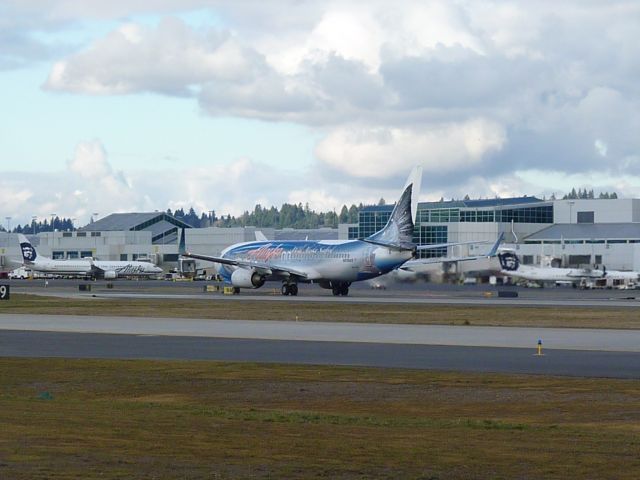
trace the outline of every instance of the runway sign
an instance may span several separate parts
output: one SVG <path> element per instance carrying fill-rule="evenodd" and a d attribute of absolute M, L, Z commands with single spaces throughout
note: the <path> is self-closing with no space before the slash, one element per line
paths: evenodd
<path fill-rule="evenodd" d="M 0 285 L 0 300 L 9 300 L 10 296 L 10 289 L 9 285 Z"/>

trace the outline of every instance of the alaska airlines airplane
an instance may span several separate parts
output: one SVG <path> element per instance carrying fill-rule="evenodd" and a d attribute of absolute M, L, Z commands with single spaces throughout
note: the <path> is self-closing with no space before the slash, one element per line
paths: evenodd
<path fill-rule="evenodd" d="M 438 257 L 423 259 L 418 259 L 410 260 L 389 274 L 399 280 L 404 280 L 411 281 L 415 280 L 421 276 L 425 278 L 427 274 L 434 272 L 432 265 L 436 264 L 441 264 L 443 268 L 448 265 L 454 264 L 460 262 L 492 258 L 496 256 L 498 249 L 504 238 L 504 231 L 498 237 L 488 252 L 482 255 L 450 257 Z M 487 243 L 483 241 L 471 241 L 467 242 L 462 242 L 459 244 L 472 244 Z"/>
<path fill-rule="evenodd" d="M 75 275 L 86 276 L 94 278 L 115 279 L 119 277 L 138 276 L 152 276 L 161 274 L 163 270 L 150 262 L 134 261 L 102 261 L 90 259 L 60 260 L 39 256 L 33 246 L 24 235 L 19 234 L 18 238 L 22 253 L 24 266 L 34 271 L 62 275 Z"/>
<path fill-rule="evenodd" d="M 503 252 L 498 255 L 502 274 L 510 277 L 540 282 L 570 282 L 576 284 L 584 280 L 594 280 L 606 278 L 607 279 L 638 282 L 640 275 L 638 272 L 613 271 L 609 271 L 605 268 L 601 269 L 571 268 L 540 267 L 521 264 L 516 254 L 512 252 Z"/>
<path fill-rule="evenodd" d="M 457 244 L 440 244 L 417 247 L 412 240 L 422 173 L 420 166 L 413 169 L 386 225 L 383 229 L 362 240 L 292 241 L 269 241 L 264 238 L 258 241 L 235 244 L 223 250 L 220 257 L 184 252 L 184 256 L 216 263 L 218 272 L 226 282 L 240 288 L 259 288 L 268 280 L 282 280 L 282 295 L 298 295 L 298 283 L 316 283 L 323 288 L 331 289 L 334 295 L 347 295 L 352 282 L 372 279 L 397 268 L 415 256 L 417 249 L 436 248 Z"/>

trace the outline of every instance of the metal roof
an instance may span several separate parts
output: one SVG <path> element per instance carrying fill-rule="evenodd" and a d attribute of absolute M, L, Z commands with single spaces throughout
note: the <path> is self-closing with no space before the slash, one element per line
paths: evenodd
<path fill-rule="evenodd" d="M 640 223 L 600 223 L 598 224 L 556 224 L 545 228 L 527 237 L 526 240 L 584 240 L 607 239 L 640 239 Z"/>
<path fill-rule="evenodd" d="M 155 234 L 165 226 L 167 230 L 176 226 L 187 228 L 192 228 L 191 226 L 164 212 L 141 212 L 137 213 L 114 213 L 78 229 L 82 231 L 116 231 L 139 230 L 152 230 Z M 140 228 L 141 225 L 152 220 L 158 220 L 147 227 Z"/>
<path fill-rule="evenodd" d="M 455 208 L 483 208 L 490 207 L 517 206 L 537 203 L 551 206 L 552 202 L 543 200 L 536 197 L 523 196 L 525 197 L 496 198 L 492 199 L 462 200 L 455 200 L 431 202 L 419 202 L 418 207 L 419 210 L 432 209 Z M 378 205 L 366 206 L 361 209 L 361 212 L 391 212 L 393 208 L 393 204 L 387 205 Z"/>

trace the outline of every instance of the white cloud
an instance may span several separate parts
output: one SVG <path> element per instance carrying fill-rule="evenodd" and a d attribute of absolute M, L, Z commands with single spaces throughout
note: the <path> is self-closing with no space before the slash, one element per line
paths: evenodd
<path fill-rule="evenodd" d="M 475 170 L 487 154 L 500 149 L 506 141 L 504 129 L 498 124 L 482 119 L 475 119 L 461 124 L 455 123 L 439 124 L 417 129 L 350 127 L 342 128 L 332 132 L 318 144 L 315 152 L 318 159 L 331 168 L 355 177 L 386 178 L 399 175 L 409 170 L 412 165 L 421 164 L 424 168 L 425 174 L 454 172 Z"/>
<path fill-rule="evenodd" d="M 97 41 L 86 50 L 55 63 L 45 85 L 47 89 L 100 95 L 109 94 L 123 94 L 150 91 L 174 95 L 188 95 L 191 89 L 209 81 L 241 81 L 246 75 L 252 75 L 251 68 L 260 68 L 261 60 L 239 45 L 230 33 L 198 32 L 191 29 L 178 18 L 167 17 L 155 29 L 132 23 L 126 23 L 102 39 Z"/>
<path fill-rule="evenodd" d="M 97 140 L 81 142 L 76 146 L 74 157 L 68 161 L 68 167 L 70 171 L 86 179 L 100 179 L 111 175 L 112 171 L 111 167 L 107 160 L 107 154 L 101 142 Z"/>
<path fill-rule="evenodd" d="M 74 0 L 10 0 L 11 11 L 20 15 L 0 17 L 0 38 L 20 38 L 14 43 L 0 41 L 0 63 L 41 57 L 40 44 L 29 34 L 42 27 L 64 29 L 67 24 L 99 18 L 117 21 L 119 27 L 52 64 L 46 89 L 91 95 L 152 93 L 186 97 L 197 102 L 203 112 L 216 117 L 240 117 L 305 125 L 317 139 L 314 176 L 290 182 L 285 170 L 275 173 L 286 178 L 277 186 L 292 189 L 290 198 L 265 183 L 269 172 L 259 159 L 238 161 L 238 176 L 230 165 L 203 168 L 180 180 L 183 195 L 166 198 L 170 205 L 197 205 L 235 213 L 251 207 L 253 201 L 278 203 L 293 198 L 324 206 L 348 197 L 342 187 L 362 186 L 359 196 L 376 199 L 382 196 L 363 186 L 374 180 L 376 189 L 388 188 L 416 162 L 425 166 L 427 187 L 448 197 L 471 185 L 468 178 L 492 195 L 545 186 L 518 181 L 518 172 L 535 169 L 566 175 L 597 172 L 620 180 L 640 174 L 640 62 L 640 4 L 632 1 L 590 2 L 575 0 L 564 2 L 464 2 L 399 0 L 391 9 L 387 1 L 269 2 L 248 1 L 164 0 L 85 2 Z M 85 144 L 68 166 L 75 176 L 97 184 L 85 171 L 102 172 L 101 190 L 121 193 L 127 204 L 144 205 L 155 200 L 133 193 L 134 187 L 149 191 L 157 185 L 143 175 L 113 173 L 100 146 Z M 178 17 L 194 8 L 208 8 L 218 19 L 210 27 L 194 26 Z M 80 184 L 76 198 L 88 203 L 87 188 Z M 163 19 L 157 24 L 137 15 L 150 13 Z M 11 29 L 12 19 L 19 17 L 23 30 Z"/>

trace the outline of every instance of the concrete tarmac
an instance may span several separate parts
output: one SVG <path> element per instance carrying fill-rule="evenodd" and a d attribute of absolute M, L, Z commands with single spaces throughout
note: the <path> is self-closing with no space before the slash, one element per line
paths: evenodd
<path fill-rule="evenodd" d="M 580 329 L 367 324 L 314 322 L 290 322 L 122 317 L 107 317 L 0 314 L 0 357 L 129 358 L 244 361 L 333 365 L 360 365 L 364 366 L 581 376 L 590 377 L 640 378 L 640 331 Z M 542 339 L 544 356 L 534 356 L 538 339 Z"/>
<path fill-rule="evenodd" d="M 359 366 L 481 372 L 532 374 L 633 379 L 640 379 L 640 353 L 567 350 L 549 350 L 542 356 L 535 356 L 532 349 L 364 343 L 295 341 L 132 335 L 89 334 L 0 330 L 0 357 L 41 357 L 127 359 L 206 360 L 299 364 Z"/>
<path fill-rule="evenodd" d="M 464 346 L 517 348 L 534 348 L 541 339 L 545 349 L 593 350 L 627 352 L 640 352 L 640 330 L 586 329 L 432 325 L 409 325 L 337 322 L 314 322 L 227 320 L 166 318 L 55 315 L 1 314 L 0 319 L 0 330 L 13 330 L 142 335 L 185 336 L 221 338 L 373 343 Z"/>
<path fill-rule="evenodd" d="M 274 301 L 294 304 L 300 302 L 362 303 L 371 304 L 405 303 L 431 305 L 517 306 L 571 307 L 592 307 L 596 308 L 617 307 L 640 308 L 640 291 L 630 290 L 584 290 L 569 288 L 527 288 L 512 286 L 432 284 L 422 282 L 408 283 L 388 282 L 384 289 L 372 289 L 368 282 L 357 282 L 351 285 L 349 297 L 334 297 L 331 292 L 316 285 L 299 284 L 300 296 L 281 296 L 278 282 L 268 282 L 264 287 L 255 290 L 243 289 L 240 295 L 223 295 L 218 292 L 203 292 L 206 282 L 129 281 L 121 280 L 111 282 L 101 281 L 91 282 L 67 279 L 53 279 L 45 281 L 41 280 L 25 281 L 10 281 L 12 292 L 83 299 L 102 298 L 108 299 L 135 298 L 155 299 L 159 302 L 164 299 L 226 301 Z M 517 298 L 502 298 L 498 296 L 502 290 L 517 294 Z M 83 284 L 92 286 L 92 292 L 82 292 L 77 288 Z"/>

